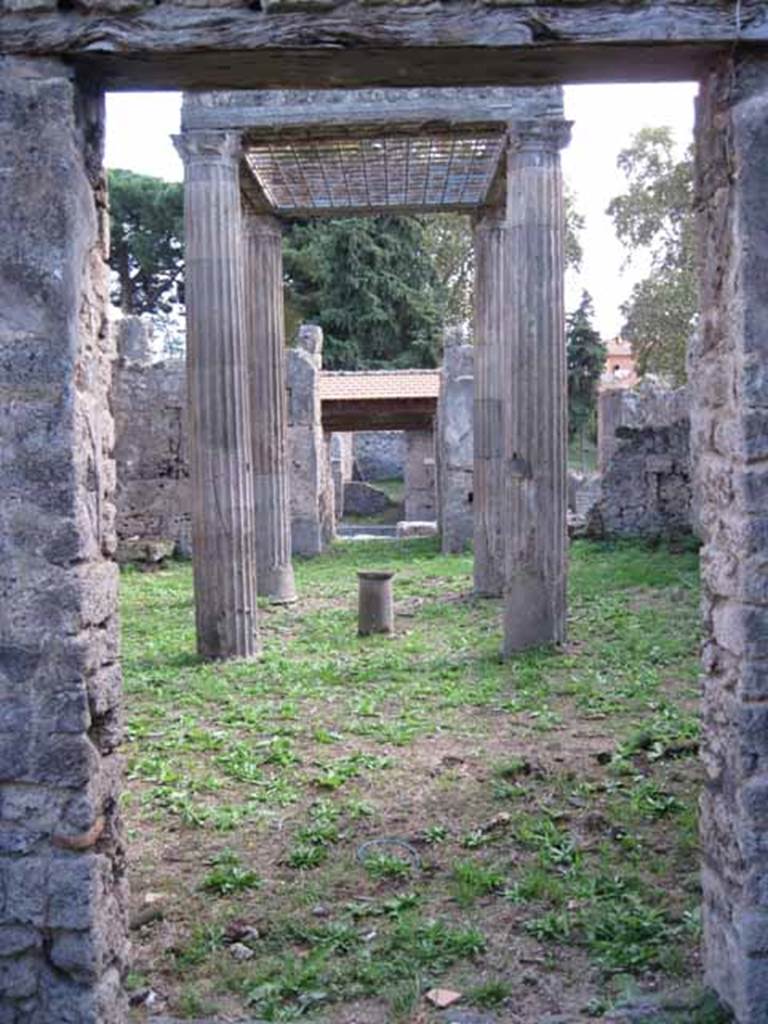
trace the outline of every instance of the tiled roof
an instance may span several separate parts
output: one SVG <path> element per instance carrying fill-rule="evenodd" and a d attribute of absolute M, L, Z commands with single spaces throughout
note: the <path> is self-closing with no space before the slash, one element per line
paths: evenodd
<path fill-rule="evenodd" d="M 440 388 L 440 370 L 412 369 L 408 370 L 345 372 L 321 372 L 319 388 L 321 400 L 366 400 L 408 398 L 438 398 Z"/>

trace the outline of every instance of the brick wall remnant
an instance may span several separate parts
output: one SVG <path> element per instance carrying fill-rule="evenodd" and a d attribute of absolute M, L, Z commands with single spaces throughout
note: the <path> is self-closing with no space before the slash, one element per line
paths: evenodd
<path fill-rule="evenodd" d="M 109 407 L 113 350 L 106 314 L 108 300 L 106 188 L 102 170 L 103 98 L 76 86 L 73 69 L 56 61 L 0 58 L 0 164 L 14 171 L 0 180 L 0 291 L 4 297 L 0 333 L 3 398 L 0 407 L 0 857 L 0 1020 L 9 1024 L 125 1024 L 127 1009 L 122 989 L 127 960 L 125 860 L 119 814 L 122 760 L 117 752 L 122 736 L 114 508 L 113 422 Z"/>
<path fill-rule="evenodd" d="M 186 384 L 186 364 L 183 358 L 151 363 L 151 325 L 140 317 L 126 317 L 115 324 L 118 358 L 114 366 L 113 405 L 115 420 L 115 455 L 117 470 L 117 533 L 121 542 L 132 538 L 173 542 L 177 554 L 191 558 L 191 495 L 189 472 Z"/>

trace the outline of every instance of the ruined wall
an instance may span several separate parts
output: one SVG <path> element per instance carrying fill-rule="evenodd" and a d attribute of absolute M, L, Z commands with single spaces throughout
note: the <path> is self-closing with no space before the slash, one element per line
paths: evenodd
<path fill-rule="evenodd" d="M 691 350 L 689 378 L 692 384 L 691 440 L 694 459 L 698 526 L 702 540 L 703 680 L 703 756 L 705 787 L 701 802 L 704 963 L 707 980 L 736 1011 L 740 1024 L 762 1024 L 768 1005 L 768 559 L 768 181 L 768 61 L 742 58 L 725 61 L 704 80 L 697 118 L 697 201 L 702 259 L 700 332 Z"/>
<path fill-rule="evenodd" d="M 440 523 L 443 553 L 458 553 L 465 550 L 471 545 L 474 531 L 473 486 L 474 435 L 473 428 L 474 378 L 474 347 L 466 344 L 446 344 L 441 375 L 441 387 L 437 421 L 437 462 Z"/>
<path fill-rule="evenodd" d="M 609 536 L 662 536 L 690 531 L 693 523 L 691 470 L 689 446 L 689 399 L 685 388 L 672 391 L 653 386 L 647 386 L 634 390 L 619 389 L 604 391 L 599 398 L 599 436 L 598 453 L 601 477 L 598 501 L 587 515 L 589 532 Z"/>
<path fill-rule="evenodd" d="M 127 952 L 125 865 L 118 818 L 122 760 L 116 752 L 122 736 L 114 513 L 113 424 L 108 405 L 113 351 L 106 318 L 108 280 L 104 261 L 107 234 L 106 193 L 101 167 L 103 112 L 101 97 L 80 93 L 68 68 L 55 61 L 13 60 L 0 58 L 0 166 L 14 171 L 0 175 L 0 290 L 3 312 L 0 328 L 0 698 L 0 1019 L 6 1024 L 124 1024 L 126 1008 L 121 991 Z"/>
<path fill-rule="evenodd" d="M 340 521 L 344 513 L 344 490 L 346 483 L 352 479 L 353 473 L 353 444 L 354 434 L 346 432 L 336 432 L 331 435 L 330 468 L 333 482 L 334 498 L 334 513 L 336 522 Z"/>
<path fill-rule="evenodd" d="M 373 481 L 404 478 L 406 454 L 406 439 L 404 431 L 361 431 L 354 433 L 353 456 L 358 479 L 365 481 Z"/>
<path fill-rule="evenodd" d="M 405 519 L 409 521 L 435 521 L 437 516 L 435 441 L 434 430 L 412 431 L 406 431 L 405 499 Z"/>
<path fill-rule="evenodd" d="M 286 381 L 288 390 L 288 444 L 291 486 L 290 491 L 292 547 L 293 553 L 308 556 L 319 554 L 333 537 L 335 529 L 334 497 L 330 435 L 323 434 L 318 381 L 322 362 L 322 329 L 313 325 L 302 325 L 299 329 L 296 346 L 287 351 Z"/>
<path fill-rule="evenodd" d="M 116 435 L 115 456 L 117 467 L 117 533 L 120 540 L 135 538 L 172 540 L 179 555 L 191 557 L 191 495 L 189 473 L 186 384 L 186 367 L 183 359 L 151 363 L 151 325 L 137 317 L 129 317 L 115 324 L 118 356 L 114 369 L 113 402 Z"/>

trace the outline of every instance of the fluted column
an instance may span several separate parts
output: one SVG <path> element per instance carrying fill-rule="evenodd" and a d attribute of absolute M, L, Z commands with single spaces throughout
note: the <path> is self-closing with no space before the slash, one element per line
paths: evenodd
<path fill-rule="evenodd" d="M 258 593 L 276 603 L 289 603 L 296 599 L 291 553 L 289 486 L 287 454 L 287 395 L 285 383 L 285 359 L 282 256 L 282 234 L 279 222 L 272 216 L 246 213 L 244 220 L 246 303 L 252 443 L 254 468 L 253 477 L 256 518 L 257 573 Z"/>
<path fill-rule="evenodd" d="M 238 168 L 241 146 L 237 132 L 191 132 L 183 134 L 177 143 L 185 163 L 185 190 L 187 357 L 192 503 L 193 558 L 198 653 L 205 658 L 249 657 L 258 653 L 255 524 L 252 471 L 240 189 Z"/>
<path fill-rule="evenodd" d="M 503 374 L 504 343 L 507 309 L 503 268 L 505 247 L 504 209 L 488 209 L 477 216 L 474 225 L 475 267 L 474 396 L 473 514 L 474 518 L 474 586 L 477 596 L 498 597 L 503 593 L 504 563 L 501 519 L 503 495 L 501 411 L 505 380 Z"/>
<path fill-rule="evenodd" d="M 569 139 L 567 123 L 539 120 L 512 124 L 508 151 L 504 275 L 506 333 L 502 374 L 504 385 L 502 417 L 504 492 L 502 519 L 504 542 L 504 655 L 529 647 L 562 642 L 565 638 L 567 561 L 566 482 L 567 393 L 563 293 L 564 263 L 564 214 L 559 150 Z"/>

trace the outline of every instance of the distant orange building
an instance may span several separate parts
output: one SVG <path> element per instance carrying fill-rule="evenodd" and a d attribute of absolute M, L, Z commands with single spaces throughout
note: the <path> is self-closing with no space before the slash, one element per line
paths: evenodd
<path fill-rule="evenodd" d="M 639 379 L 636 369 L 636 365 L 630 343 L 619 338 L 613 338 L 606 343 L 607 353 L 604 371 L 601 376 L 600 389 L 629 388 L 635 385 Z"/>

